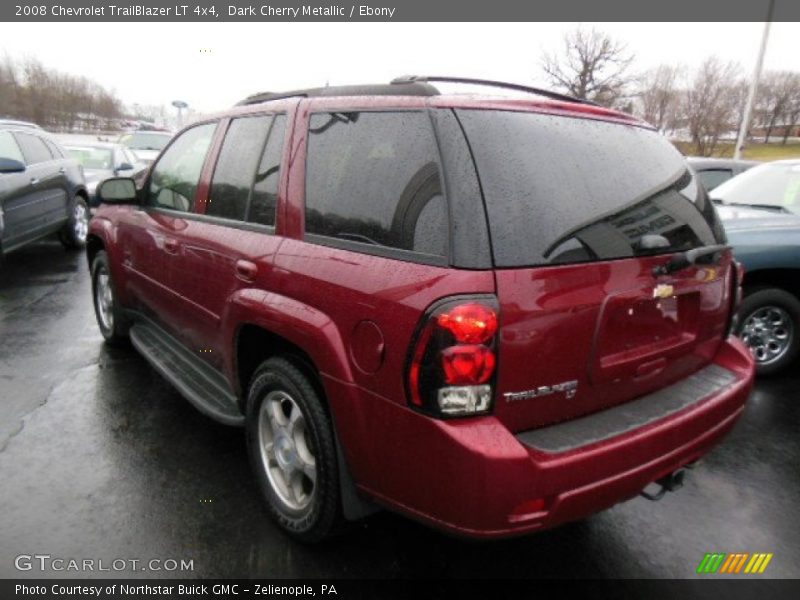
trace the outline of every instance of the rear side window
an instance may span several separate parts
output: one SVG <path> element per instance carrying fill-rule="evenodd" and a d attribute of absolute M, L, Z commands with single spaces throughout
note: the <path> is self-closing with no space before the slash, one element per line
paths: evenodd
<path fill-rule="evenodd" d="M 13 159 L 24 163 L 25 161 L 19 147 L 11 133 L 6 131 L 0 131 L 0 158 Z"/>
<path fill-rule="evenodd" d="M 257 170 L 247 220 L 254 223 L 271 226 L 275 226 L 275 214 L 277 202 L 280 168 L 286 125 L 286 115 L 277 115 L 273 122 L 265 149 Z"/>
<path fill-rule="evenodd" d="M 153 170 L 150 180 L 149 197 L 151 205 L 158 207 L 181 211 L 192 211 L 200 176 L 217 124 L 207 123 L 192 128 L 182 133 L 160 157 Z"/>
<path fill-rule="evenodd" d="M 244 220 L 247 212 L 248 201 L 256 170 L 267 135 L 272 117 L 267 116 L 234 119 L 231 123 L 224 141 L 213 177 L 211 191 L 204 214 L 238 220 Z"/>
<path fill-rule="evenodd" d="M 306 189 L 306 233 L 362 245 L 364 250 L 385 248 L 405 250 L 435 256 L 445 256 L 447 249 L 447 213 L 440 180 L 438 153 L 430 119 L 426 112 L 373 112 L 321 113 L 312 115 L 309 132 Z"/>
<path fill-rule="evenodd" d="M 44 140 L 49 148 L 50 152 L 54 158 L 64 158 L 64 154 L 56 144 L 49 140 Z"/>
<path fill-rule="evenodd" d="M 23 133 L 16 133 L 15 136 L 21 148 L 27 164 L 35 164 L 50 161 L 53 157 L 43 140 L 36 136 Z"/>
<path fill-rule="evenodd" d="M 589 119 L 506 111 L 458 110 L 459 115 L 474 154 L 486 202 L 495 261 L 499 267 L 528 266 L 585 262 L 679 251 L 724 242 L 724 234 L 710 201 L 679 153 L 660 134 L 644 128 Z"/>

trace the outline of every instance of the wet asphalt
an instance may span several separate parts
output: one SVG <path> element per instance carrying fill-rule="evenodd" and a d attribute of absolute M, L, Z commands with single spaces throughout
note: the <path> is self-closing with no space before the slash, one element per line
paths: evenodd
<path fill-rule="evenodd" d="M 655 504 L 640 497 L 584 520 L 524 538 L 489 543 L 457 540 L 395 515 L 380 513 L 354 526 L 340 538 L 313 548 L 291 541 L 269 521 L 249 472 L 242 430 L 219 425 L 197 412 L 133 350 L 107 348 L 95 326 L 85 257 L 48 240 L 9 255 L 0 270 L 0 577 L 186 577 L 333 578 L 692 577 L 705 552 L 767 552 L 775 554 L 763 577 L 800 577 L 800 373 L 758 382 L 746 412 L 734 430 L 689 476 L 683 489 Z M 14 569 L 15 557 L 36 554 L 68 559 L 122 560 L 192 560 L 193 571 L 58 572 Z"/>

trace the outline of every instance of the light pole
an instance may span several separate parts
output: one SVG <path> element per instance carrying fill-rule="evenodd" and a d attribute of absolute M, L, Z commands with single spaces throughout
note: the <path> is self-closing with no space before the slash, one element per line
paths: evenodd
<path fill-rule="evenodd" d="M 178 129 L 182 128 L 183 122 L 183 117 L 182 110 L 188 107 L 188 103 L 180 100 L 173 100 L 172 104 L 178 111 L 177 119 L 178 121 Z"/>
<path fill-rule="evenodd" d="M 775 0 L 769 0 L 768 10 L 759 53 L 752 78 L 747 99 L 746 105 L 735 148 L 734 159 L 739 160 L 746 141 L 747 133 L 749 129 L 753 104 L 755 99 L 762 68 L 764 56 L 768 39 Z"/>

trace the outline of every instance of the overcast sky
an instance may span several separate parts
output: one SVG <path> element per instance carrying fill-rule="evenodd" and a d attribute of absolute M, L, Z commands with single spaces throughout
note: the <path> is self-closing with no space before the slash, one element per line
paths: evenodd
<path fill-rule="evenodd" d="M 564 33 L 576 27 L 578 23 L 456 23 L 452 24 L 378 23 L 99 23 L 87 24 L 29 23 L 1 24 L 0 51 L 16 59 L 32 55 L 49 67 L 87 77 L 112 90 L 127 104 L 167 104 L 178 98 L 203 112 L 226 108 L 250 93 L 325 85 L 386 82 L 400 74 L 442 74 L 506 80 L 521 83 L 546 85 L 539 66 L 542 51 L 561 48 Z M 711 53 L 740 62 L 748 74 L 753 70 L 764 23 L 584 23 L 583 27 L 599 29 L 626 43 L 636 58 L 633 68 L 640 71 L 664 62 L 695 66 Z M 774 23 L 765 59 L 765 68 L 800 70 L 800 23 Z"/>

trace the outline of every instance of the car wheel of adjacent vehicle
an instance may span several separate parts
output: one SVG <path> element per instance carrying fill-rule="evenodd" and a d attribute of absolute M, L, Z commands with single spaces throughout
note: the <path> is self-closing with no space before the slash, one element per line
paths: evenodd
<path fill-rule="evenodd" d="M 768 287 L 753 290 L 745 297 L 739 310 L 739 320 L 736 332 L 750 349 L 756 362 L 758 375 L 771 375 L 782 371 L 796 359 L 800 350 L 799 336 L 800 332 L 800 301 L 797 297 L 782 289 Z"/>
<path fill-rule="evenodd" d="M 247 441 L 250 458 L 260 488 L 267 501 L 271 516 L 286 532 L 303 541 L 314 542 L 327 538 L 338 529 L 341 518 L 336 450 L 331 421 L 312 383 L 295 365 L 283 358 L 271 358 L 260 365 L 253 377 L 248 390 L 246 418 Z"/>
<path fill-rule="evenodd" d="M 88 232 L 90 213 L 86 200 L 80 196 L 76 196 L 75 200 L 72 207 L 69 219 L 59 236 L 62 243 L 65 247 L 70 249 L 81 248 L 85 247 Z"/>
<path fill-rule="evenodd" d="M 101 333 L 107 342 L 115 345 L 127 342 L 128 324 L 121 308 L 117 303 L 115 289 L 109 266 L 108 258 L 106 252 L 100 250 L 93 260 L 91 271 L 93 300 L 96 318 Z"/>

